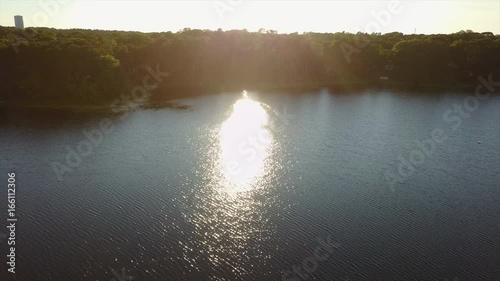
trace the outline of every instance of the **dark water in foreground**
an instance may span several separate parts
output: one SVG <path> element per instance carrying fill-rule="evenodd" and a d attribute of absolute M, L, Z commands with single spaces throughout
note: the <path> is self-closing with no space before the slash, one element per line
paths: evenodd
<path fill-rule="evenodd" d="M 500 280 L 500 98 L 494 97 L 479 102 L 478 107 L 467 118 L 451 112 L 447 123 L 442 116 L 457 103 L 463 105 L 466 94 L 450 94 L 414 96 L 382 92 L 353 95 L 334 95 L 321 92 L 294 96 L 272 95 L 258 97 L 250 92 L 251 100 L 234 95 L 222 95 L 182 101 L 191 108 L 187 110 L 167 109 L 136 111 L 126 115 L 76 114 L 48 111 L 20 111 L 4 113 L 0 133 L 2 151 L 0 167 L 2 215 L 6 219 L 6 195 L 7 171 L 17 172 L 17 251 L 16 280 L 127 280 L 122 271 L 136 280 L 414 280 Z M 109 133 L 93 133 L 95 144 L 90 147 L 78 144 L 87 139 L 81 131 L 98 129 L 103 121 L 109 128 Z M 440 143 L 427 141 L 428 155 L 422 154 L 415 142 L 432 139 L 433 129 L 441 133 Z M 0 279 L 6 280 L 7 241 L 1 240 L 2 269 Z M 60 182 L 52 166 L 55 161 L 68 166 Z M 81 156 L 81 163 L 72 155 L 67 163 L 66 146 L 89 155 Z M 399 182 L 391 185 L 384 175 L 388 172 L 399 177 Z M 400 176 L 397 169 L 412 158 L 413 170 L 405 165 Z"/>

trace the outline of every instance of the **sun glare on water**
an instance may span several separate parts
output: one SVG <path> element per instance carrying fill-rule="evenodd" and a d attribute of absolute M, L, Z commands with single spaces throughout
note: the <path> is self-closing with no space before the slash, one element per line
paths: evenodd
<path fill-rule="evenodd" d="M 250 187 L 262 177 L 266 165 L 265 164 L 271 150 L 272 136 L 267 127 L 269 118 L 267 113 L 260 103 L 249 98 L 247 92 L 245 91 L 242 98 L 235 103 L 232 108 L 232 112 L 228 119 L 221 126 L 219 139 L 220 141 L 220 168 L 225 179 L 230 185 L 236 186 L 236 190 L 244 190 Z"/>
<path fill-rule="evenodd" d="M 276 178 L 276 170 L 281 167 L 279 157 L 279 145 L 276 137 L 272 135 L 270 125 L 273 121 L 272 109 L 252 98 L 250 94 L 244 91 L 241 97 L 227 108 L 228 117 L 219 125 L 210 130 L 207 141 L 210 142 L 210 149 L 204 150 L 206 162 L 204 184 L 194 189 L 193 201 L 185 205 L 197 206 L 191 212 L 187 211 L 187 221 L 193 225 L 199 247 L 201 247 L 215 267 L 223 263 L 229 264 L 238 271 L 245 271 L 242 261 L 233 257 L 244 255 L 250 250 L 264 261 L 270 257 L 260 249 L 260 243 L 252 243 L 248 241 L 259 241 L 263 243 L 273 236 L 274 226 L 271 222 L 263 218 L 261 201 L 257 199 L 259 194 L 270 193 L 268 203 L 278 205 L 279 201 L 274 198 L 275 194 L 270 191 L 273 182 Z M 193 248 L 189 245 L 185 245 L 187 252 L 191 252 Z"/>

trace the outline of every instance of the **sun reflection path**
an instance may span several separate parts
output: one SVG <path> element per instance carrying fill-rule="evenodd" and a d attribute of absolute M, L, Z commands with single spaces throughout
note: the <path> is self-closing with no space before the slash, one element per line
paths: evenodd
<path fill-rule="evenodd" d="M 216 269 L 221 266 L 229 268 L 235 276 L 234 280 L 242 280 L 244 276 L 251 276 L 253 269 L 251 265 L 256 262 L 263 263 L 270 259 L 264 247 L 274 237 L 275 225 L 269 215 L 268 206 L 280 206 L 277 194 L 272 189 L 272 185 L 277 179 L 278 171 L 282 169 L 278 139 L 271 131 L 276 133 L 269 124 L 274 120 L 268 113 L 271 108 L 252 99 L 244 92 L 242 98 L 233 103 L 229 117 L 221 125 L 207 131 L 207 146 L 200 148 L 204 159 L 202 178 L 199 185 L 195 189 L 187 206 L 194 206 L 185 220 L 194 227 L 193 232 L 194 238 L 182 243 L 185 248 L 186 259 L 191 262 L 197 258 L 192 253 L 207 257 Z"/>
<path fill-rule="evenodd" d="M 263 176 L 267 161 L 272 150 L 273 137 L 268 128 L 268 114 L 261 104 L 247 97 L 244 92 L 244 97 L 236 102 L 233 106 L 231 115 L 221 126 L 219 138 L 220 142 L 220 168 L 226 184 L 231 186 L 237 190 L 245 190 L 252 187 Z"/>
<path fill-rule="evenodd" d="M 262 104 L 249 98 L 247 93 L 243 91 L 243 97 L 233 104 L 230 116 L 221 124 L 220 129 L 216 135 L 216 156 L 212 164 L 211 181 L 213 185 L 209 195 L 203 197 L 203 202 L 207 212 L 206 216 L 199 216 L 204 222 L 199 222 L 197 226 L 210 226 L 209 230 L 204 232 L 206 237 L 206 243 L 205 247 L 210 254 L 209 258 L 214 265 L 228 264 L 239 274 L 248 274 L 252 271 L 245 263 L 252 259 L 257 259 L 262 262 L 268 258 L 259 245 L 272 237 L 272 233 L 274 228 L 263 212 L 263 202 L 255 199 L 255 193 L 260 191 L 266 193 L 269 186 L 271 166 L 274 158 L 272 154 L 274 140 L 269 128 L 269 116 Z M 254 246 L 251 241 L 259 241 Z M 264 200 L 272 201 L 272 197 Z"/>

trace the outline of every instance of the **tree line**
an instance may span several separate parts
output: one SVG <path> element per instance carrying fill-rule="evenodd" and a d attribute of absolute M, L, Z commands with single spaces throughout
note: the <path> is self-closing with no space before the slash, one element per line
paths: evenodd
<path fill-rule="evenodd" d="M 274 31 L 249 32 L 245 30 L 218 31 L 185 29 L 178 32 L 150 33 L 75 29 L 63 30 L 48 28 L 30 28 L 19 30 L 9 27 L 0 27 L 0 101 L 6 103 L 51 104 L 106 104 L 140 84 L 147 73 L 146 68 L 154 69 L 158 68 L 170 74 L 159 86 L 151 90 L 153 100 L 224 91 L 257 90 L 296 90 L 329 87 L 342 90 L 358 89 L 369 87 L 395 87 L 407 89 L 437 88 L 444 89 L 456 89 L 475 85 L 479 74 L 500 77 L 500 36 L 487 32 L 462 31 L 451 34 L 438 34 L 432 35 L 392 33 L 307 33 L 279 34 Z"/>

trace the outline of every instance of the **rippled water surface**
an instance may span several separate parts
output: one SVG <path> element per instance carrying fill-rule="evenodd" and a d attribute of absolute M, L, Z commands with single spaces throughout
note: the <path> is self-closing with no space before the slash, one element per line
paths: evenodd
<path fill-rule="evenodd" d="M 0 127 L 1 170 L 16 172 L 18 218 L 17 280 L 116 280 L 123 272 L 137 280 L 443 280 L 500 280 L 500 99 L 495 96 L 479 101 L 476 108 L 464 116 L 454 112 L 454 104 L 463 105 L 467 95 L 450 93 L 411 95 L 382 92 L 370 92 L 351 95 L 336 95 L 324 91 L 299 95 L 269 94 L 225 94 L 178 101 L 188 109 L 139 110 L 123 115 L 96 113 L 73 113 L 44 110 L 4 110 Z M 432 141 L 434 130 L 440 133 L 440 142 Z M 7 176 L 3 171 L 0 180 L 6 184 Z M 421 143 L 427 144 L 427 153 L 422 152 Z M 6 192 L 1 192 L 0 199 L 6 202 Z M 393 182 L 387 175 L 395 176 L 399 181 Z M 104 123 L 107 130 L 98 132 Z"/>

